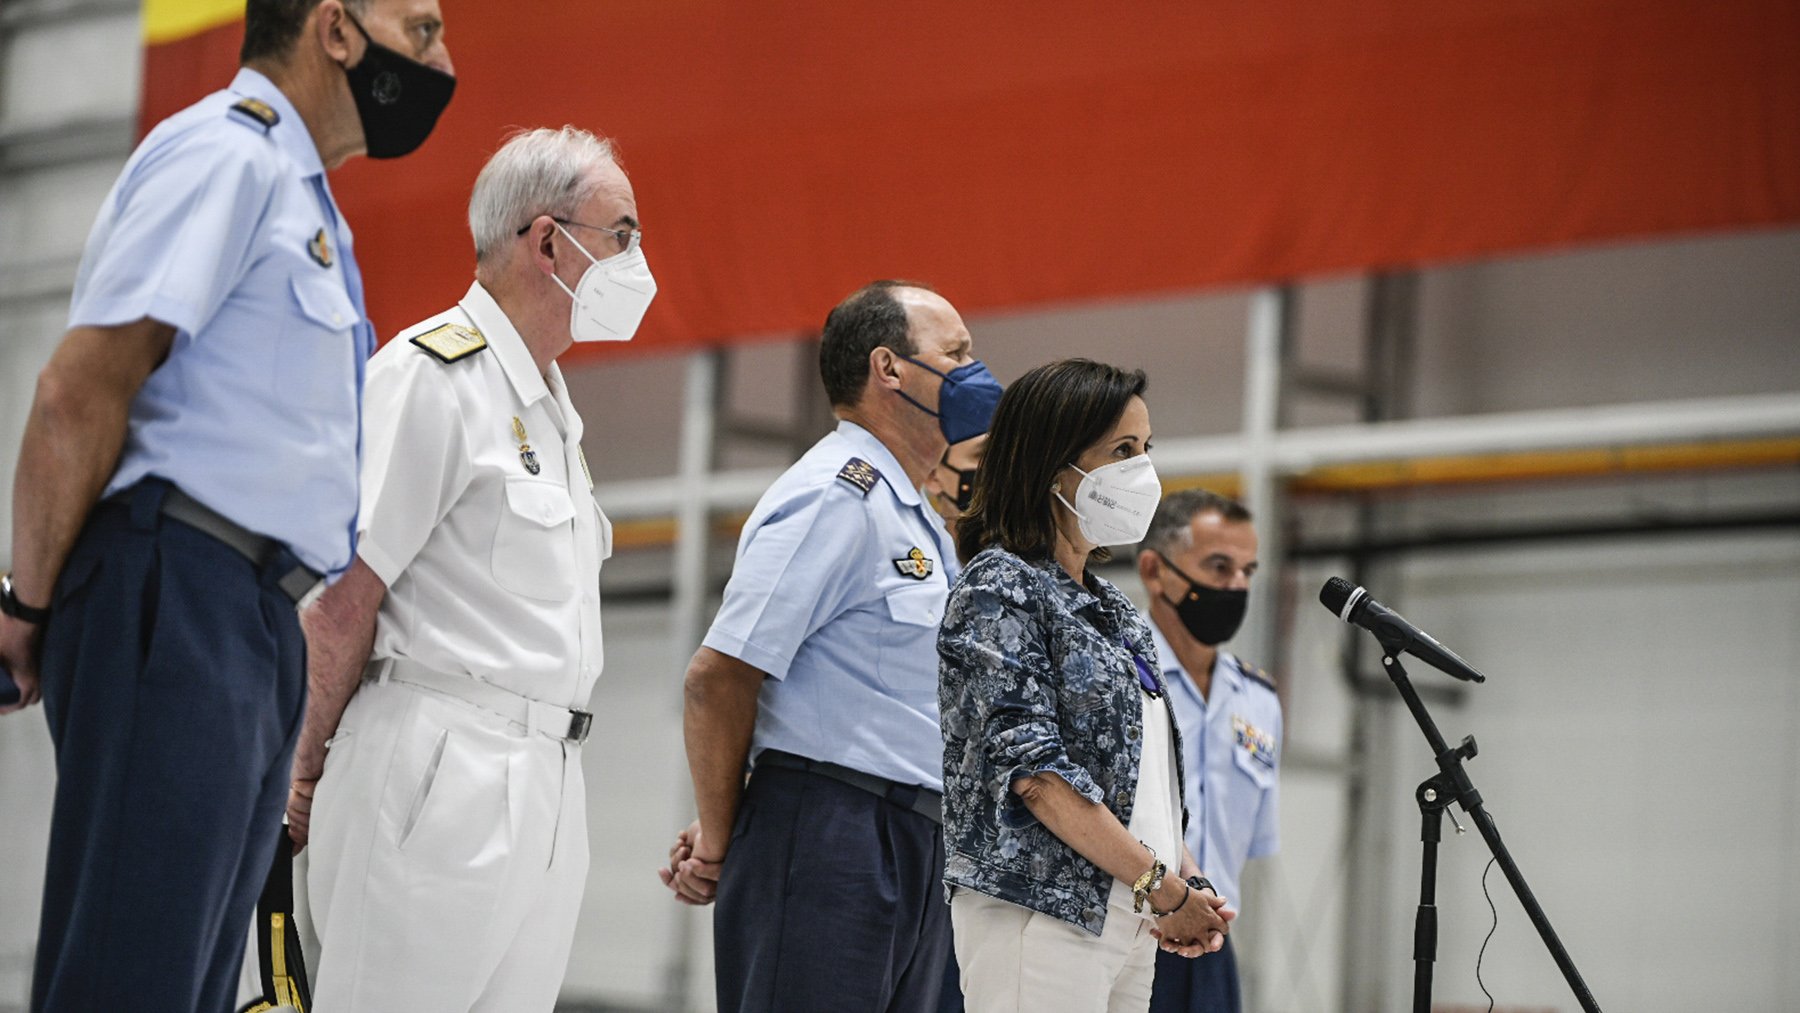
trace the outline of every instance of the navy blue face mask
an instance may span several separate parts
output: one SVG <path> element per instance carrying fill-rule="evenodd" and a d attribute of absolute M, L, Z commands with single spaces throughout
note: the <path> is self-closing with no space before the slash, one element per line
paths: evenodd
<path fill-rule="evenodd" d="M 939 410 L 934 412 L 900 390 L 900 396 L 925 413 L 937 418 L 947 443 L 956 444 L 988 432 L 994 413 L 1003 390 L 1002 386 L 979 360 L 956 368 L 947 374 L 908 356 L 900 357 L 943 378 L 939 394 Z"/>

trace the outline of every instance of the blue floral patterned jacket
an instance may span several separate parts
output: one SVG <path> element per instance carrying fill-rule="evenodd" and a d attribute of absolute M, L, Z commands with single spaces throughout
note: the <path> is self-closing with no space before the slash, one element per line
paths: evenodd
<path fill-rule="evenodd" d="M 1010 785 L 1038 773 L 1055 773 L 1088 800 L 1105 805 L 1128 826 L 1139 774 L 1143 709 L 1134 650 L 1162 689 L 1150 627 L 1126 597 L 1108 582 L 1089 573 L 1090 589 L 1072 580 L 1050 556 L 1028 561 L 995 546 L 973 558 L 950 593 L 939 635 L 941 720 L 944 739 L 945 882 L 1049 914 L 1098 936 L 1104 924 L 1112 877 L 1074 851 L 1037 820 Z M 1182 777 L 1179 731 L 1175 732 L 1176 777 Z M 1159 856 L 1173 869 L 1181 856 Z"/>

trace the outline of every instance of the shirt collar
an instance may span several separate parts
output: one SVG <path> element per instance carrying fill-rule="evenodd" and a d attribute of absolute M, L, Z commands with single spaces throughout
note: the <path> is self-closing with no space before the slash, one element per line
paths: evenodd
<path fill-rule="evenodd" d="M 277 145 L 299 168 L 303 176 L 321 175 L 325 170 L 318 149 L 298 111 L 284 93 L 267 76 L 247 67 L 241 67 L 228 88 L 232 93 L 259 100 L 269 106 L 278 116 L 277 122 L 269 130 Z"/>
<path fill-rule="evenodd" d="M 541 398 L 552 396 L 551 391 L 523 340 L 504 311 L 480 282 L 475 281 L 459 304 L 487 340 L 522 403 L 529 406 Z M 550 369 L 556 372 L 556 365 L 552 363 Z"/>
<path fill-rule="evenodd" d="M 884 443 L 867 429 L 847 420 L 840 420 L 836 431 L 861 450 L 902 503 L 908 506 L 920 506 L 923 501 L 917 489 L 913 487 L 907 479 L 905 470 Z M 898 481 L 892 476 L 899 476 Z"/>
<path fill-rule="evenodd" d="M 1197 689 L 1163 633 L 1153 620 L 1149 624 L 1166 681 L 1178 681 L 1197 694 Z M 1217 652 L 1211 675 L 1211 686 L 1217 687 L 1224 683 L 1234 692 L 1243 689 L 1243 677 L 1237 666 L 1235 658 L 1221 648 Z"/>

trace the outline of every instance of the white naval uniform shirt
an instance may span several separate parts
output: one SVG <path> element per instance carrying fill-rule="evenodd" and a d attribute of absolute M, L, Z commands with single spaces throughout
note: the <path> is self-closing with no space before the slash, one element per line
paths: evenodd
<path fill-rule="evenodd" d="M 493 297 L 477 281 L 456 307 L 405 330 L 372 358 L 367 379 L 362 513 L 358 554 L 389 587 L 379 611 L 373 659 L 404 658 L 442 672 L 467 675 L 519 694 L 560 706 L 584 708 L 603 664 L 598 581 L 601 561 L 611 554 L 611 526 L 592 497 L 592 483 L 579 447 L 583 428 L 556 364 L 541 375 L 525 344 Z M 469 326 L 484 335 L 488 348 L 447 363 L 410 341 L 446 324 Z M 533 474 L 521 445 L 528 445 L 538 470 Z M 515 432 L 515 417 L 526 435 L 523 442 Z"/>

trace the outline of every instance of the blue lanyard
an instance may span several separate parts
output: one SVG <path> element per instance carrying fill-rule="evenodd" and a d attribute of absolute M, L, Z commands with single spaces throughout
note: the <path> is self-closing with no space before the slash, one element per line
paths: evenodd
<path fill-rule="evenodd" d="M 1140 684 L 1146 693 L 1153 697 L 1160 697 L 1163 693 L 1162 687 L 1156 679 L 1151 667 L 1129 640 L 1121 637 L 1121 644 L 1131 654 Z"/>

